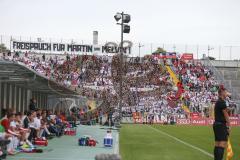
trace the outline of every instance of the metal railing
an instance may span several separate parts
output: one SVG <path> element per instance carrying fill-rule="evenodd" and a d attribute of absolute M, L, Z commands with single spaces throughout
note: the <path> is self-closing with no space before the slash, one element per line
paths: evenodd
<path fill-rule="evenodd" d="M 231 83 L 228 82 L 230 81 L 225 80 L 224 75 L 217 69 L 216 68 L 209 59 L 205 59 L 207 60 L 204 60 L 204 65 L 208 67 L 213 73 L 215 78 L 219 83 L 224 85 L 225 89 L 226 87 L 227 89 L 231 94 L 232 99 L 238 101 L 240 100 L 240 96 L 239 96 L 237 91 L 233 88 L 235 87 L 232 87 Z"/>

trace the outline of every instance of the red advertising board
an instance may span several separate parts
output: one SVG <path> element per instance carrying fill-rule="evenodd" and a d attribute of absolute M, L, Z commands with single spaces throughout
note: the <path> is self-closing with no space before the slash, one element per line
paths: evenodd
<path fill-rule="evenodd" d="M 189 53 L 184 53 L 181 58 L 183 60 L 193 60 L 193 54 Z"/>
<path fill-rule="evenodd" d="M 229 117 L 230 121 L 230 125 L 233 126 L 240 126 L 240 118 L 238 117 Z"/>
<path fill-rule="evenodd" d="M 213 125 L 214 121 L 214 119 L 210 118 L 206 120 L 208 121 L 207 124 L 209 125 Z"/>
<path fill-rule="evenodd" d="M 208 122 L 207 119 L 200 118 L 198 119 L 192 119 L 191 122 L 192 125 L 208 125 L 207 122 Z"/>
<path fill-rule="evenodd" d="M 230 125 L 233 126 L 240 126 L 240 124 L 239 120 L 230 120 Z"/>
<path fill-rule="evenodd" d="M 199 113 L 195 112 L 191 113 L 190 114 L 191 118 L 194 119 L 198 119 L 200 117 Z"/>
<path fill-rule="evenodd" d="M 214 119 L 212 118 L 199 118 L 200 116 L 197 118 L 196 118 L 197 116 L 195 115 L 195 118 L 185 119 L 187 118 L 182 118 L 182 119 L 180 118 L 176 120 L 176 124 L 179 125 L 185 125 L 202 126 L 213 125 L 214 121 Z M 133 122 L 136 123 L 143 123 L 144 121 L 142 116 L 138 112 L 134 112 L 133 115 Z M 232 117 L 228 118 L 230 119 L 230 125 L 233 126 L 240 126 L 240 117 Z M 160 120 L 155 120 L 154 123 L 161 124 L 162 124 L 165 122 Z"/>
<path fill-rule="evenodd" d="M 180 125 L 187 125 L 191 124 L 191 123 L 190 119 L 177 119 L 177 124 Z"/>
<path fill-rule="evenodd" d="M 200 125 L 198 126 L 212 125 L 214 123 L 214 119 L 210 118 L 195 118 L 190 119 L 177 119 L 177 125 L 189 125 L 189 124 L 197 126 Z M 240 118 L 236 117 L 230 117 L 230 125 L 233 126 L 240 126 Z"/>

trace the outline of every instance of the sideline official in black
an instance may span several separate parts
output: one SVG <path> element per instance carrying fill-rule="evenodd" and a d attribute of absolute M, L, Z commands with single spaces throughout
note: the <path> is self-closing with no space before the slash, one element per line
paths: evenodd
<path fill-rule="evenodd" d="M 224 87 L 222 86 L 220 86 L 218 93 L 219 94 L 219 98 L 216 103 L 215 106 L 214 110 L 215 112 L 215 121 L 213 125 L 213 129 L 215 138 L 214 159 L 215 160 L 221 160 L 223 159 L 224 151 L 225 147 L 226 149 L 229 134 L 230 132 L 230 124 L 228 111 L 226 103 L 226 99 L 228 95 L 228 93 Z"/>

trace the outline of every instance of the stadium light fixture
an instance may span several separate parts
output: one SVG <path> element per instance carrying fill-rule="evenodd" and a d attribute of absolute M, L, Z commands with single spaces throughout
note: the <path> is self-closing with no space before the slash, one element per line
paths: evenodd
<path fill-rule="evenodd" d="M 124 25 L 123 28 L 123 33 L 130 33 L 130 26 L 128 25 Z"/>
<path fill-rule="evenodd" d="M 121 19 L 121 14 L 119 13 L 117 13 L 114 17 L 117 22 Z"/>
<path fill-rule="evenodd" d="M 123 23 L 129 23 L 131 20 L 131 16 L 128 14 L 124 14 L 123 17 Z"/>

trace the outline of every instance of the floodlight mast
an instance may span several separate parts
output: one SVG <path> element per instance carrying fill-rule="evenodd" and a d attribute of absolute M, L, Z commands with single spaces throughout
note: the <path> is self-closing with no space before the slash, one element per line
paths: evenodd
<path fill-rule="evenodd" d="M 117 22 L 121 19 L 121 23 L 117 23 L 117 25 L 121 25 L 121 35 L 120 52 L 120 63 L 119 80 L 119 102 L 118 111 L 119 113 L 118 124 L 120 124 L 122 119 L 122 114 L 123 98 L 123 89 L 122 91 L 123 85 L 123 33 L 129 33 L 130 31 L 130 26 L 126 25 L 125 24 L 125 23 L 129 23 L 131 19 L 129 14 L 124 14 L 124 12 L 119 13 L 119 11 L 114 17 Z"/>

